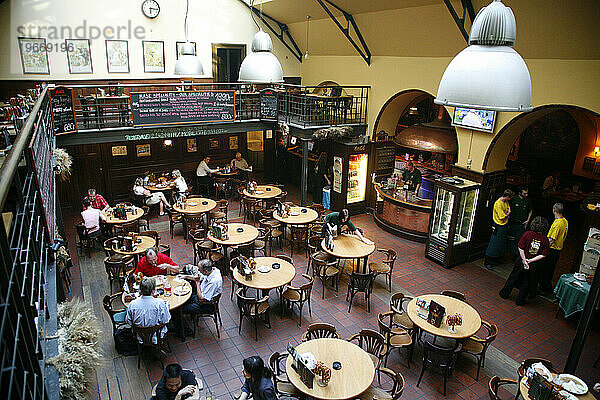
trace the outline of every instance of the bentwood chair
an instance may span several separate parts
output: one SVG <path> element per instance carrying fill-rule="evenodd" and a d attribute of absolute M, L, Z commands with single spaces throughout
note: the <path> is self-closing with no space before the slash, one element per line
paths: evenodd
<path fill-rule="evenodd" d="M 175 227 L 179 224 L 184 228 L 184 219 L 182 214 L 174 211 L 167 208 L 166 211 L 168 215 L 169 219 L 169 231 L 172 239 L 174 236 L 174 231 Z M 185 228 L 184 230 L 184 236 L 185 234 Z"/>
<path fill-rule="evenodd" d="M 147 230 L 149 231 L 144 231 L 139 233 L 140 236 L 145 236 L 150 237 L 154 239 L 156 243 L 156 247 L 158 248 L 160 244 L 160 236 L 158 232 L 157 231 L 153 231 Z"/>
<path fill-rule="evenodd" d="M 110 295 L 105 295 L 103 299 L 103 306 L 105 310 L 108 314 L 110 318 L 112 324 L 113 330 L 113 336 L 117 329 L 127 325 L 125 321 L 126 313 L 126 309 L 123 305 L 121 301 L 122 296 L 122 292 L 118 292 Z M 116 308 L 114 304 L 117 300 L 119 304 L 120 302 L 120 307 Z"/>
<path fill-rule="evenodd" d="M 109 257 L 105 257 L 104 262 L 105 268 L 109 282 L 111 294 L 113 289 L 113 285 L 116 280 L 120 289 L 124 285 L 125 279 L 129 272 L 131 272 L 135 267 L 133 263 L 133 259 L 124 261 L 122 260 L 113 260 Z"/>
<path fill-rule="evenodd" d="M 270 230 L 269 228 L 264 228 L 260 227 L 262 228 L 258 228 L 259 234 L 257 238 L 252 242 L 253 248 L 253 256 L 255 256 L 257 252 L 261 252 L 266 258 L 267 254 L 267 246 L 269 242 L 269 238 Z M 271 252 L 269 248 L 269 256 Z"/>
<path fill-rule="evenodd" d="M 518 379 L 517 382 L 519 382 L 522 380 L 530 366 L 536 363 L 542 363 L 546 368 L 552 372 L 556 372 L 553 366 L 552 362 L 546 359 L 538 358 L 530 358 L 524 360 L 520 365 L 517 370 Z M 515 396 L 515 400 L 519 397 L 520 393 L 518 389 Z"/>
<path fill-rule="evenodd" d="M 395 349 L 407 348 L 407 365 L 410 370 L 410 364 L 414 347 L 414 343 L 409 332 L 399 327 L 395 327 L 393 321 L 394 311 L 388 311 L 383 313 L 380 313 L 378 317 L 379 331 L 384 337 L 386 341 L 386 352 L 383 365 L 386 366 L 390 353 Z"/>
<path fill-rule="evenodd" d="M 312 257 L 310 263 L 312 267 L 312 273 L 313 277 L 317 277 L 321 280 L 323 288 L 322 291 L 322 298 L 324 298 L 325 289 L 327 285 L 327 281 L 331 281 L 337 292 L 338 288 L 338 282 L 340 274 L 340 269 L 338 264 L 338 260 L 333 260 L 329 261 L 314 257 Z"/>
<path fill-rule="evenodd" d="M 192 214 L 188 214 L 184 215 L 184 223 L 185 231 L 184 236 L 185 234 L 186 243 L 188 243 L 190 238 L 188 233 L 192 230 L 200 229 L 203 225 L 202 218 L 203 220 L 204 213 L 194 213 Z"/>
<path fill-rule="evenodd" d="M 193 337 L 196 337 L 196 328 L 199 323 L 199 318 L 209 318 L 213 319 L 216 328 L 217 338 L 220 338 L 220 331 L 219 327 L 223 325 L 222 324 L 219 305 L 221 296 L 221 292 L 218 295 L 214 296 L 212 300 L 203 304 L 212 305 L 212 311 L 207 312 L 203 313 L 198 313 L 188 314 L 192 317 L 193 323 Z"/>
<path fill-rule="evenodd" d="M 287 375 L 285 365 L 288 353 L 284 353 L 274 352 L 269 358 L 269 366 L 271 370 L 273 382 L 276 394 L 280 397 L 282 396 L 289 397 L 299 398 L 301 394 L 290 381 Z"/>
<path fill-rule="evenodd" d="M 211 211 L 209 215 L 211 223 L 214 222 L 228 223 L 228 210 L 229 202 L 224 199 L 217 201 L 217 207 Z"/>
<path fill-rule="evenodd" d="M 290 237 L 289 241 L 290 249 L 290 256 L 293 256 L 294 248 L 301 246 L 307 247 L 308 235 L 308 225 L 289 225 L 290 233 Z"/>
<path fill-rule="evenodd" d="M 376 371 L 379 377 L 378 381 L 382 381 L 381 376 L 383 376 L 383 383 L 377 384 L 373 383 L 367 390 L 360 395 L 360 400 L 398 400 L 401 396 L 405 387 L 405 381 L 401 373 L 384 367 L 379 367 Z"/>
<path fill-rule="evenodd" d="M 273 240 L 278 240 L 279 248 L 282 249 L 282 234 L 283 236 L 282 226 L 280 222 L 276 220 L 272 219 L 265 219 L 263 218 L 259 220 L 259 226 L 263 228 L 268 228 L 270 232 L 269 237 L 269 248 L 272 249 Z"/>
<path fill-rule="evenodd" d="M 307 246 L 308 254 L 308 261 L 306 273 L 310 272 L 313 257 L 325 261 L 327 261 L 329 257 L 327 253 L 321 250 L 322 237 L 314 235 L 316 236 L 310 236 L 308 240 Z"/>
<path fill-rule="evenodd" d="M 462 346 L 459 342 L 455 348 L 448 348 L 437 345 L 427 341 L 423 341 L 423 354 L 422 369 L 416 386 L 418 387 L 427 368 L 432 367 L 436 367 L 441 370 L 443 377 L 444 384 L 443 395 L 446 396 L 446 389 L 447 377 L 450 376 L 454 367 L 457 355 Z"/>
<path fill-rule="evenodd" d="M 239 288 L 236 293 L 240 316 L 238 333 L 241 334 L 241 329 L 244 316 L 254 323 L 255 336 L 255 340 L 258 341 L 258 323 L 259 321 L 263 322 L 265 326 L 271 329 L 269 312 L 270 308 L 268 300 L 270 299 L 268 295 L 260 299 L 245 296 L 243 288 Z"/>
<path fill-rule="evenodd" d="M 349 278 L 348 283 L 348 289 L 346 299 L 346 301 L 349 301 L 349 305 L 348 312 L 350 312 L 355 295 L 360 292 L 364 293 L 367 306 L 367 312 L 371 313 L 370 312 L 370 296 L 372 292 L 373 288 L 373 284 L 375 277 L 374 273 L 361 274 L 363 273 L 352 272 Z"/>
<path fill-rule="evenodd" d="M 375 275 L 375 279 L 379 275 L 385 275 L 388 285 L 388 289 L 391 294 L 392 274 L 397 255 L 396 251 L 392 249 L 378 249 L 377 251 L 386 255 L 386 259 L 381 262 L 373 262 L 369 263 L 369 268 L 371 272 Z"/>
<path fill-rule="evenodd" d="M 501 378 L 497 376 L 493 376 L 490 380 L 488 384 L 488 394 L 491 400 L 506 400 L 511 398 L 513 396 L 503 398 L 499 396 L 499 391 L 502 386 L 507 385 L 513 385 L 517 386 L 516 388 L 517 394 L 519 391 L 519 382 L 513 379 Z"/>
<path fill-rule="evenodd" d="M 160 332 L 167 324 L 167 323 L 148 327 L 141 327 L 133 324 L 132 329 L 133 335 L 138 347 L 138 370 L 140 367 L 140 363 L 143 349 L 147 347 L 156 349 L 160 358 L 161 365 L 164 370 L 164 365 L 162 359 L 162 351 L 165 344 L 169 352 L 171 352 L 170 346 L 167 335 L 161 336 Z M 142 342 L 141 343 L 136 338 L 141 338 Z M 156 338 L 156 343 L 153 342 L 153 338 Z"/>
<path fill-rule="evenodd" d="M 463 343 L 462 352 L 475 356 L 478 362 L 476 381 L 479 379 L 480 368 L 485 366 L 485 358 L 486 352 L 491 343 L 496 339 L 498 333 L 498 329 L 497 325 L 481 320 L 482 326 L 486 331 L 486 336 L 482 338 L 476 336 L 472 336 L 466 339 Z"/>
<path fill-rule="evenodd" d="M 301 326 L 302 318 L 302 311 L 305 303 L 308 304 L 309 315 L 312 316 L 311 307 L 311 294 L 314 281 L 313 277 L 303 274 L 302 276 L 305 278 L 307 282 L 298 287 L 296 287 L 289 285 L 284 289 L 281 295 L 288 308 L 292 309 L 294 304 L 296 304 L 299 310 L 299 316 L 298 325 Z"/>
<path fill-rule="evenodd" d="M 462 293 L 457 291 L 451 290 L 444 290 L 439 294 L 446 296 L 454 298 L 460 300 L 464 302 L 467 302 L 466 296 Z"/>
<path fill-rule="evenodd" d="M 76 243 L 76 247 L 78 250 L 81 249 L 81 251 L 87 250 L 88 256 L 91 259 L 91 250 L 94 246 L 94 239 L 89 236 L 88 230 L 83 223 L 78 223 L 80 224 L 75 224 L 76 232 L 77 232 L 78 242 Z"/>
<path fill-rule="evenodd" d="M 341 337 L 338 333 L 335 326 L 327 323 L 315 323 L 310 325 L 305 333 L 303 334 L 302 339 L 303 342 L 314 339 L 323 338 L 332 338 L 341 339 Z"/>
<path fill-rule="evenodd" d="M 386 347 L 385 338 L 378 332 L 368 329 L 363 329 L 358 333 L 352 335 L 346 340 L 356 344 L 366 352 L 368 353 L 375 367 L 378 368 L 383 360 L 386 353 Z"/>

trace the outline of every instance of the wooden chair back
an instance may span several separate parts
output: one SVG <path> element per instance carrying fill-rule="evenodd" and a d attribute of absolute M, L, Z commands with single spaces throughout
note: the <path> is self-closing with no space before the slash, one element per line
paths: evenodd
<path fill-rule="evenodd" d="M 103 299 L 103 306 L 105 310 L 109 315 L 113 328 L 113 335 L 116 330 L 121 324 L 116 322 L 114 318 L 115 315 L 126 310 L 125 308 L 119 309 L 115 309 L 113 306 L 113 302 L 118 299 L 121 299 L 122 293 L 123 292 L 119 292 L 114 294 L 109 295 L 105 295 Z"/>
<path fill-rule="evenodd" d="M 455 298 L 465 302 L 467 302 L 466 296 L 462 293 L 457 291 L 451 290 L 444 290 L 439 294 L 446 296 Z"/>
<path fill-rule="evenodd" d="M 278 254 L 273 257 L 281 259 L 290 263 L 293 264 L 293 259 L 289 256 L 281 254 Z"/>
<path fill-rule="evenodd" d="M 335 326 L 331 324 L 325 323 L 314 323 L 309 326 L 303 337 L 303 341 L 321 338 L 332 338 L 341 339 L 340 335 L 338 334 Z"/>
<path fill-rule="evenodd" d="M 355 292 L 360 292 L 371 293 L 373 288 L 373 284 L 375 277 L 373 273 L 368 273 L 364 274 L 362 273 L 352 272 L 349 278 L 348 284 L 351 289 Z"/>
<path fill-rule="evenodd" d="M 499 395 L 499 390 L 502 386 L 507 385 L 514 385 L 518 386 L 519 384 L 518 382 L 512 379 L 501 378 L 497 376 L 493 376 L 489 381 L 488 386 L 488 394 L 491 400 L 503 400 Z M 506 396 L 506 400 L 512 398 L 513 396 Z M 516 390 L 519 391 L 519 389 L 517 386 Z"/>
<path fill-rule="evenodd" d="M 426 363 L 426 362 L 434 366 L 441 368 L 445 368 L 449 369 L 453 368 L 456 356 L 462 345 L 460 344 L 455 348 L 449 348 L 440 346 L 424 340 L 423 345 L 423 362 Z"/>
<path fill-rule="evenodd" d="M 408 304 L 414 297 L 404 295 L 401 291 L 393 294 L 390 298 L 390 309 L 395 312 L 399 313 L 406 312 L 406 308 Z"/>
<path fill-rule="evenodd" d="M 158 247 L 160 242 L 160 236 L 158 232 L 157 231 L 153 231 L 147 230 L 149 231 L 144 231 L 139 233 L 139 235 L 153 238 L 156 242 L 156 247 Z"/>

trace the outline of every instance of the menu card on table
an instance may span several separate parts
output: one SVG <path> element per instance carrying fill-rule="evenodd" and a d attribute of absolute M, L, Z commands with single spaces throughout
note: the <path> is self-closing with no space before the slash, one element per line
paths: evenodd
<path fill-rule="evenodd" d="M 312 370 L 307 367 L 304 363 L 302 359 L 294 347 L 288 344 L 287 349 L 289 353 L 294 359 L 294 363 L 292 363 L 292 367 L 299 375 L 301 380 L 309 389 L 313 389 L 314 374 Z"/>
<path fill-rule="evenodd" d="M 445 308 L 441 305 L 432 300 L 429 305 L 429 312 L 427 320 L 428 322 L 437 327 L 440 328 L 442 323 L 445 312 Z"/>

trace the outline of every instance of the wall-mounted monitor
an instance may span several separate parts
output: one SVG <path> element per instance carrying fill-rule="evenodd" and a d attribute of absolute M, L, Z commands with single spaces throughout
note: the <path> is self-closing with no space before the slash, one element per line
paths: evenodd
<path fill-rule="evenodd" d="M 454 110 L 452 125 L 485 132 L 492 133 L 493 134 L 496 116 L 496 111 L 476 109 L 457 107 Z"/>

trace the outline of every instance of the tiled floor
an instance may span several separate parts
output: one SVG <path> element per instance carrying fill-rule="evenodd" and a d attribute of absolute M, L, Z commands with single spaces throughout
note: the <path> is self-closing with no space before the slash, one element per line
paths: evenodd
<path fill-rule="evenodd" d="M 365 235 L 375 241 L 380 248 L 394 248 L 398 252 L 393 281 L 394 290 L 412 294 L 439 293 L 443 288 L 462 291 L 484 320 L 498 324 L 500 332 L 492 346 L 516 362 L 529 357 L 547 357 L 560 368 L 564 365 L 576 326 L 576 319 L 555 319 L 556 306 L 546 300 L 538 298 L 525 307 L 516 307 L 513 301 L 500 299 L 497 294 L 504 280 L 484 269 L 477 263 L 469 263 L 447 270 L 424 258 L 424 245 L 401 239 L 379 229 L 372 221 L 372 217 L 366 214 L 353 217 L 353 222 L 364 230 Z M 272 329 L 259 326 L 259 341 L 254 340 L 253 327 L 244 319 L 241 336 L 237 333 L 239 316 L 236 304 L 230 300 L 230 280 L 225 278 L 221 309 L 223 324 L 221 338 L 217 339 L 212 319 L 202 322 L 195 338 L 189 338 L 184 342 L 171 336 L 172 352 L 165 362 L 178 362 L 184 367 L 195 371 L 219 398 L 225 398 L 240 389 L 242 358 L 257 354 L 267 360 L 271 353 L 285 350 L 288 343 L 297 344 L 307 326 L 313 322 L 326 322 L 334 324 L 344 339 L 363 328 L 377 329 L 377 314 L 389 310 L 389 295 L 381 277 L 377 279 L 375 295 L 371 298 L 371 313 L 367 313 L 361 296 L 357 296 L 351 313 L 347 312 L 345 281 L 341 283 L 339 294 L 329 288 L 325 290 L 325 299 L 321 299 L 322 287 L 319 281 L 314 284 L 311 318 L 305 309 L 301 329 L 297 324 L 297 313 L 291 318 L 289 312 L 282 320 L 279 315 L 276 296 L 271 295 L 272 315 Z M 146 358 L 139 373 L 132 370 L 137 363 L 137 357 L 122 357 L 116 354 L 108 331 L 103 347 L 109 361 L 105 374 L 98 372 L 97 386 L 92 389 L 92 398 L 148 398 L 150 385 L 158 380 L 161 374 L 160 363 Z M 73 272 L 72 296 L 88 296 L 101 320 L 110 327 L 97 295 L 107 287 L 102 264 L 102 254 L 98 251 L 91 259 L 84 257 Z M 441 375 L 427 372 L 420 387 L 415 387 L 421 364 L 416 354 L 409 370 L 406 365 L 405 353 L 391 355 L 388 366 L 401 372 L 407 383 L 403 399 L 433 399 L 442 397 Z M 484 372 L 478 383 L 474 380 L 476 365 L 471 358 L 461 355 L 453 377 L 449 379 L 446 399 L 460 399 L 487 398 L 487 377 Z M 162 243 L 170 243 L 172 258 L 183 265 L 194 260 L 191 245 L 185 243 L 179 229 L 171 240 L 165 218 L 153 219 L 151 228 L 160 231 Z M 591 383 L 599 380 L 600 370 L 591 367 L 600 347 L 600 336 L 597 329 L 591 332 L 580 365 L 579 375 Z M 301 274 L 306 268 L 305 257 L 294 254 L 294 260 L 298 273 L 294 282 L 302 281 Z M 70 228 L 68 233 L 71 252 L 76 260 L 74 232 Z M 236 202 L 230 207 L 230 214 L 235 219 L 238 215 Z M 67 228 L 72 227 L 72 216 L 65 221 Z M 370 259 L 378 259 L 376 252 Z"/>

